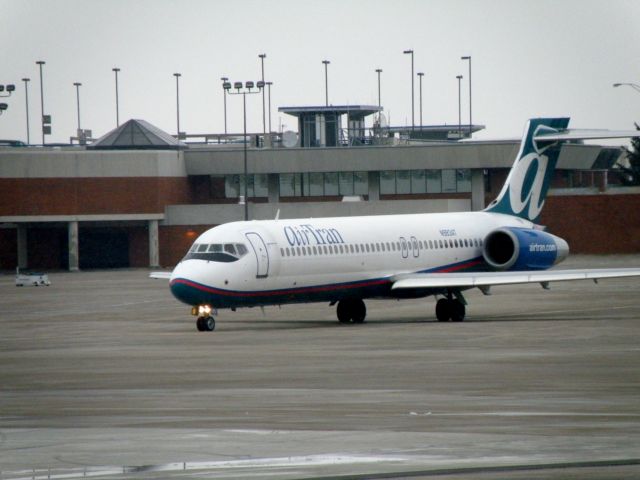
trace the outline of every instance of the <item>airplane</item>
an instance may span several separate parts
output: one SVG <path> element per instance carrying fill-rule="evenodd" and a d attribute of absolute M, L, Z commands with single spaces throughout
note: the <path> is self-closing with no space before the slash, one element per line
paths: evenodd
<path fill-rule="evenodd" d="M 198 331 L 213 331 L 216 325 L 214 315 L 217 310 L 311 302 L 327 302 L 336 308 L 338 322 L 361 324 L 366 318 L 365 298 L 398 299 L 436 297 L 435 315 L 438 321 L 462 322 L 465 318 L 467 302 L 462 292 L 476 287 L 488 296 L 491 286 L 538 283 L 545 289 L 553 281 L 640 276 L 640 268 L 563 270 L 549 269 L 563 261 L 570 254 L 567 241 L 546 231 L 538 222 L 553 175 L 562 142 L 589 139 L 637 137 L 637 132 L 614 132 L 603 130 L 568 130 L 569 118 L 535 118 L 528 121 L 514 164 L 498 197 L 484 211 L 470 212 L 323 218 L 258 220 L 233 222 L 211 228 L 197 238 L 183 259 L 171 272 L 152 272 L 151 278 L 169 278 L 171 291 L 175 298 L 191 307 Z"/>

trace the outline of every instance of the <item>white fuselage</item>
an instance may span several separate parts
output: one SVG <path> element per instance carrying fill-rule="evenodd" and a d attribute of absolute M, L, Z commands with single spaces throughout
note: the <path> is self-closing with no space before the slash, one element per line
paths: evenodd
<path fill-rule="evenodd" d="M 533 228 L 532 222 L 508 215 L 482 212 L 458 213 L 395 215 L 235 222 L 212 228 L 199 236 L 187 257 L 176 266 L 171 276 L 171 290 L 179 300 L 192 305 L 207 304 L 220 308 L 316 301 L 334 301 L 351 297 L 363 298 L 392 296 L 390 286 L 394 277 L 407 273 L 487 270 L 482 254 L 483 242 L 488 233 L 500 227 Z M 196 252 L 203 244 L 207 251 L 235 244 L 235 257 Z M 426 291 L 411 293 L 417 297 L 437 293 Z"/>

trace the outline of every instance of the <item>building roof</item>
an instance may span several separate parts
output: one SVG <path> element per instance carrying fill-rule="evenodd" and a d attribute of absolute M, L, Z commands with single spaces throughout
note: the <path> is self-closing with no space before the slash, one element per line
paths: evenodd
<path fill-rule="evenodd" d="M 180 149 L 189 147 L 172 136 L 146 121 L 138 119 L 131 119 L 113 130 L 104 135 L 87 147 L 89 149 L 155 149 L 159 150 L 170 149 Z"/>

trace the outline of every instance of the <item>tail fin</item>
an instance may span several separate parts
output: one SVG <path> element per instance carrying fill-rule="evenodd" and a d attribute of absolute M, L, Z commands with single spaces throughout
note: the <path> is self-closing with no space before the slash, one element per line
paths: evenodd
<path fill-rule="evenodd" d="M 518 154 L 505 183 L 499 195 L 484 211 L 502 213 L 520 217 L 534 222 L 538 220 L 552 179 L 559 155 L 559 148 L 556 141 L 540 139 L 540 136 L 558 133 L 566 129 L 570 118 L 536 118 L 528 121 Z"/>

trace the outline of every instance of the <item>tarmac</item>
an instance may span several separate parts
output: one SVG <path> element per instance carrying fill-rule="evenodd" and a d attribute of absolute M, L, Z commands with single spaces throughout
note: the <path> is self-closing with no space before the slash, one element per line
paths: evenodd
<path fill-rule="evenodd" d="M 490 297 L 476 290 L 468 293 L 467 319 L 462 323 L 437 323 L 434 317 L 435 300 L 367 301 L 368 321 L 361 325 L 340 325 L 333 306 L 313 304 L 218 312 L 216 332 L 197 332 L 189 308 L 172 298 L 166 281 L 149 279 L 147 269 L 49 273 L 50 287 L 16 287 L 11 274 L 0 275 L 0 478 L 98 478 L 113 479 L 146 478 L 277 479 L 336 478 L 432 478 L 459 479 L 640 478 L 640 278 L 556 283 L 547 291 L 535 285 L 494 288 Z M 640 256 L 572 256 L 561 268 L 640 266 Z"/>

